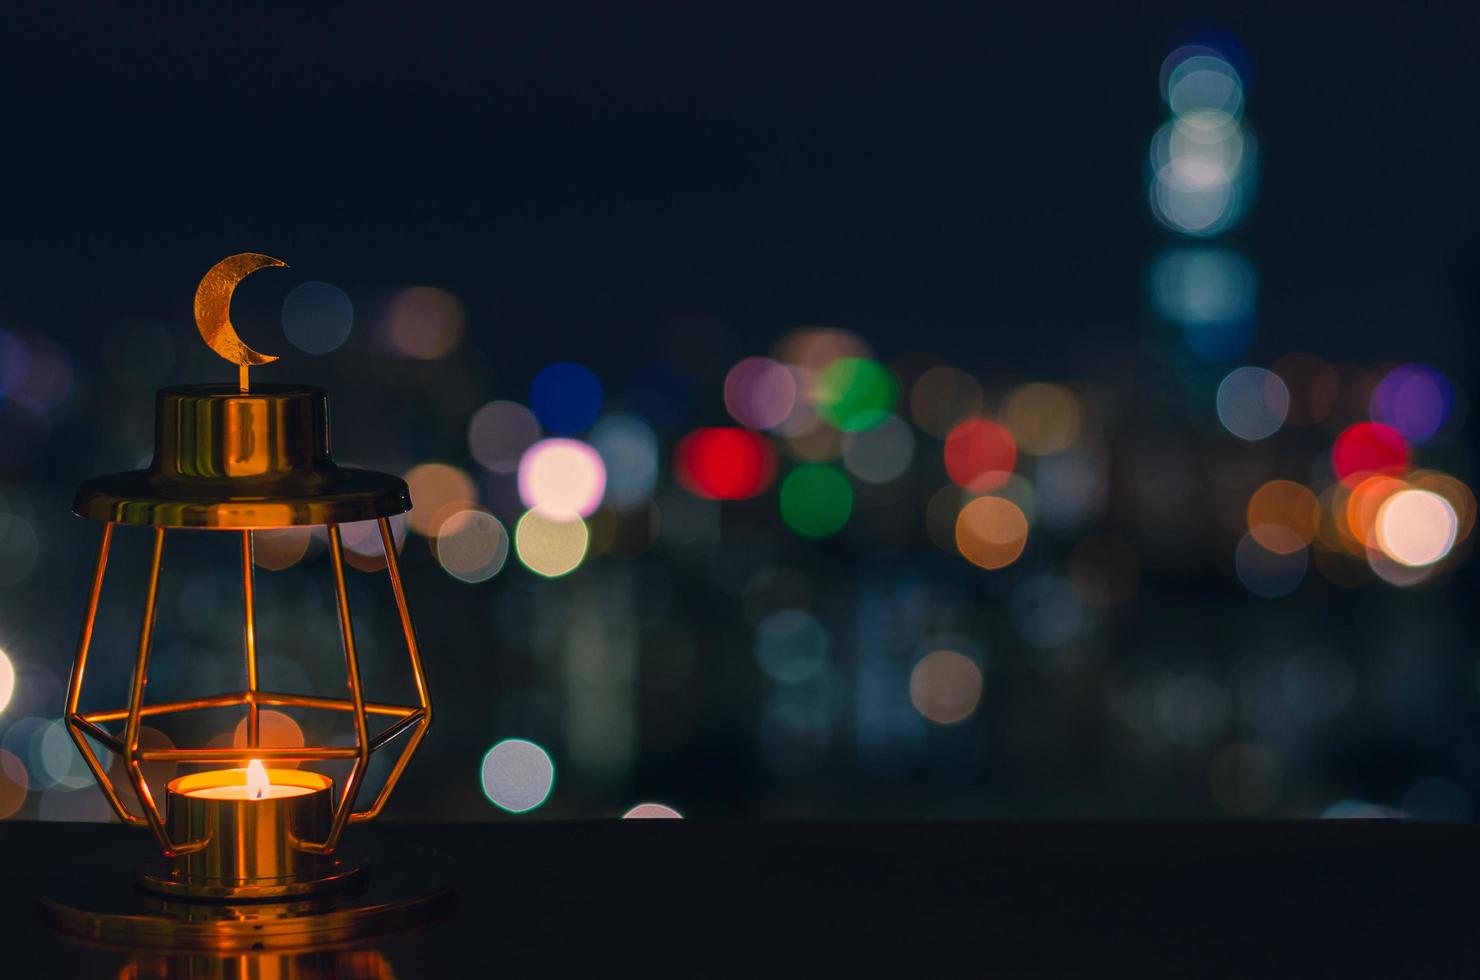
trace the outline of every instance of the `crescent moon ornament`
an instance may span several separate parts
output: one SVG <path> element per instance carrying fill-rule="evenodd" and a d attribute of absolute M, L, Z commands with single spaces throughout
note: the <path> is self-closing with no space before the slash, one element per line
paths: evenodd
<path fill-rule="evenodd" d="M 288 266 L 284 261 L 262 254 L 248 252 L 233 255 L 221 260 L 207 272 L 197 287 L 194 306 L 197 327 L 206 344 L 222 358 L 239 366 L 240 389 L 244 393 L 248 391 L 248 366 L 267 364 L 278 359 L 277 355 L 267 355 L 254 350 L 241 340 L 230 320 L 230 304 L 236 286 L 245 277 L 262 268 Z"/>

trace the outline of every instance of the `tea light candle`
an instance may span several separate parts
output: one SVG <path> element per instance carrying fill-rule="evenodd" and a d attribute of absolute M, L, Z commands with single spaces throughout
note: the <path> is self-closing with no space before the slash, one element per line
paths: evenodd
<path fill-rule="evenodd" d="M 259 760 L 251 760 L 245 768 L 213 770 L 178 777 L 167 784 L 167 819 L 171 840 L 202 844 L 174 856 L 165 875 L 141 874 L 144 886 L 171 894 L 216 898 L 261 898 L 293 896 L 341 884 L 358 869 L 322 852 L 333 818 L 333 779 L 323 774 L 297 769 L 266 769 Z"/>

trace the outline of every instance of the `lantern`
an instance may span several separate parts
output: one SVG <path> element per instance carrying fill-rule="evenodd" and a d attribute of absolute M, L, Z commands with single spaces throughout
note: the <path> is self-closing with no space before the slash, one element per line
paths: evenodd
<path fill-rule="evenodd" d="M 139 868 L 136 882 L 151 898 L 146 910 L 99 908 L 91 896 L 55 898 L 43 903 L 54 921 L 69 932 L 119 941 L 228 947 L 238 940 L 260 944 L 264 933 L 302 940 L 333 922 L 336 936 L 387 926 L 386 909 L 424 907 L 435 889 L 388 897 L 383 889 L 407 885 L 391 873 L 374 889 L 376 875 L 340 846 L 347 826 L 379 815 L 431 722 L 431 703 L 400 571 L 390 519 L 411 507 L 407 485 L 396 476 L 336 466 L 330 453 L 328 396 L 318 387 L 248 384 L 247 367 L 275 360 L 242 344 L 228 318 L 235 283 L 256 269 L 284 263 L 247 252 L 220 262 L 203 280 L 195 296 L 197 325 L 209 346 L 240 367 L 238 384 L 169 387 L 156 394 L 155 453 L 149 469 L 91 479 L 78 489 L 73 510 L 104 525 L 65 704 L 64 723 L 119 819 L 152 831 L 158 853 Z M 162 570 L 171 537 L 203 533 L 229 536 L 239 547 L 246 688 L 178 701 L 152 702 L 147 697 Z M 343 653 L 345 696 L 328 697 L 267 690 L 260 683 L 253 554 L 255 532 L 313 525 L 325 529 Z M 376 523 L 415 692 L 414 703 L 378 703 L 365 699 L 348 592 L 341 524 L 369 521 Z M 148 527 L 152 540 L 131 685 L 116 708 L 81 711 L 101 594 L 111 574 L 110 546 L 118 526 Z M 244 746 L 154 747 L 141 741 L 144 723 L 168 716 L 234 706 L 246 720 Z M 263 745 L 262 713 L 277 706 L 348 714 L 354 733 L 353 745 Z M 381 788 L 367 801 L 362 799 L 367 768 L 375 752 L 400 750 Z M 155 761 L 206 766 L 171 780 L 159 798 L 143 767 Z M 92 745 L 95 741 L 119 758 L 136 806 L 131 807 Z M 282 765 L 336 760 L 351 764 L 342 786 L 326 774 Z M 218 903 L 201 915 L 199 902 Z"/>

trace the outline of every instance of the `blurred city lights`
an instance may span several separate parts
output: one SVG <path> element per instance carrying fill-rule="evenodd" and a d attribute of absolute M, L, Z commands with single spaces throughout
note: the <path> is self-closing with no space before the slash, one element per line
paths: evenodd
<path fill-rule="evenodd" d="M 1247 351 L 1253 332 L 1254 308 L 1258 282 L 1254 266 L 1244 255 L 1227 248 L 1203 245 L 1181 246 L 1164 251 L 1151 265 L 1150 294 L 1153 305 L 1160 315 L 1182 327 L 1188 346 L 1203 359 L 1220 362 L 1236 359 Z"/>
<path fill-rule="evenodd" d="M 445 290 L 428 286 L 418 286 L 401 291 L 389 300 L 377 332 L 382 344 L 395 353 L 405 357 L 423 360 L 437 360 L 452 352 L 460 345 L 465 327 L 465 314 L 461 301 Z"/>
<path fill-rule="evenodd" d="M 771 679 L 781 684 L 797 684 L 817 676 L 827 665 L 829 640 L 825 627 L 811 614 L 798 609 L 784 609 L 770 614 L 757 625 L 755 635 L 755 656 L 758 664 Z"/>
<path fill-rule="evenodd" d="M 14 666 L 10 658 L 4 651 L 0 649 L 0 713 L 3 713 L 10 702 L 15 689 L 15 673 Z"/>
<path fill-rule="evenodd" d="M 670 807 L 659 803 L 643 803 L 633 807 L 623 814 L 622 819 L 682 819 L 682 814 Z"/>
<path fill-rule="evenodd" d="M 438 562 L 447 573 L 460 581 L 472 584 L 485 581 L 496 575 L 503 567 L 508 553 L 509 543 L 507 534 L 502 524 L 492 515 L 480 510 L 469 509 L 457 512 L 442 522 L 435 537 L 435 551 Z"/>
<path fill-rule="evenodd" d="M 772 429 L 779 426 L 791 416 L 797 399 L 798 387 L 796 376 L 786 365 L 766 357 L 748 357 L 734 365 L 726 376 L 724 386 L 724 400 L 727 411 L 740 424 L 756 429 Z"/>
<path fill-rule="evenodd" d="M 776 467 L 775 451 L 765 437 L 745 429 L 729 427 L 697 429 L 681 438 L 674 451 L 675 478 L 690 493 L 707 499 L 724 500 L 747 499 L 764 491 L 774 478 Z"/>
<path fill-rule="evenodd" d="M 783 521 L 796 533 L 809 538 L 823 538 L 835 534 L 847 524 L 853 508 L 853 490 L 846 477 L 836 469 L 825 464 L 809 463 L 795 468 L 782 482 L 780 493 L 780 510 Z"/>
<path fill-rule="evenodd" d="M 591 515 L 600 505 L 606 488 L 606 468 L 601 456 L 591 445 L 575 439 L 553 438 L 539 441 L 529 448 L 521 459 L 518 470 L 518 485 L 520 497 L 525 506 L 554 521 L 566 521 Z"/>
<path fill-rule="evenodd" d="M 485 404 L 475 412 L 469 422 L 467 440 L 470 453 L 477 462 L 490 472 L 507 475 L 515 472 L 523 455 L 542 435 L 540 425 L 533 412 L 516 402 L 497 400 Z"/>
<path fill-rule="evenodd" d="M 892 414 L 879 425 L 866 431 L 846 433 L 842 445 L 842 460 L 848 472 L 867 483 L 882 484 L 897 479 L 905 474 L 912 464 L 915 440 L 909 425 Z"/>
<path fill-rule="evenodd" d="M 575 435 L 587 431 L 597 420 L 603 406 L 603 388 L 596 375 L 583 365 L 567 362 L 556 362 L 545 367 L 535 375 L 530 388 L 529 404 L 545 431 L 558 435 Z"/>
<path fill-rule="evenodd" d="M 308 281 L 297 286 L 285 296 L 282 308 L 282 322 L 286 337 L 295 347 L 311 355 L 324 355 L 338 349 L 349 337 L 354 321 L 354 307 L 348 295 L 337 286 L 326 282 Z"/>
<path fill-rule="evenodd" d="M 978 706 L 983 688 L 983 678 L 981 670 L 973 660 L 954 650 L 936 650 L 923 657 L 912 669 L 909 680 L 910 703 L 925 718 L 937 724 L 948 725 L 960 722 L 971 716 Z"/>
<path fill-rule="evenodd" d="M 1408 468 L 1411 458 L 1411 450 L 1403 435 L 1395 428 L 1381 423 L 1366 422 L 1354 424 L 1342 431 L 1335 441 L 1332 452 L 1332 470 L 1346 485 L 1353 486 L 1371 474 L 1400 475 Z"/>
<path fill-rule="evenodd" d="M 453 465 L 441 463 L 425 463 L 415 466 L 404 475 L 414 507 L 407 516 L 412 530 L 424 536 L 434 536 L 442 520 L 454 513 L 473 506 L 476 498 L 475 486 L 471 477 L 463 470 Z"/>
<path fill-rule="evenodd" d="M 20 810 L 27 798 L 29 786 L 29 777 L 24 763 L 12 752 L 0 748 L 0 820 L 11 817 Z"/>
<path fill-rule="evenodd" d="M 1314 541 L 1320 518 L 1320 504 L 1314 493 L 1303 485 L 1286 480 L 1272 480 L 1262 485 L 1251 495 L 1246 511 L 1248 532 L 1265 549 L 1278 554 L 1289 554 L 1302 549 Z"/>
<path fill-rule="evenodd" d="M 1029 454 L 1041 456 L 1057 454 L 1069 449 L 1078 438 L 1081 422 L 1081 409 L 1078 398 L 1070 390 L 1059 385 L 1035 382 L 1019 386 L 1007 396 L 1002 409 L 1002 419 L 1021 450 Z"/>
<path fill-rule="evenodd" d="M 912 419 L 925 433 L 943 440 L 956 424 L 963 419 L 980 413 L 985 403 L 981 387 L 975 378 L 960 369 L 949 366 L 937 366 L 924 371 L 910 389 L 910 410 Z"/>
<path fill-rule="evenodd" d="M 1249 531 L 1239 541 L 1235 551 L 1235 571 L 1240 582 L 1251 592 L 1264 598 L 1272 599 L 1290 594 L 1299 586 L 1305 575 L 1308 565 L 1307 553 L 1303 548 L 1290 552 L 1274 552 L 1264 547 Z"/>
<path fill-rule="evenodd" d="M 653 429 L 642 419 L 631 415 L 613 414 L 603 417 L 592 430 L 589 437 L 592 445 L 600 455 L 606 470 L 605 502 L 616 509 L 627 510 L 640 506 L 650 499 L 656 487 L 659 476 L 659 446 Z"/>
<path fill-rule="evenodd" d="M 944 458 L 947 474 L 958 485 L 977 492 L 985 492 L 1005 483 L 1012 472 L 1016 462 L 1017 448 L 1011 432 L 1000 424 L 987 418 L 968 418 L 956 424 L 947 435 L 944 450 Z"/>
<path fill-rule="evenodd" d="M 503 810 L 516 814 L 528 812 L 542 805 L 548 798 L 553 788 L 555 776 L 554 764 L 547 752 L 534 742 L 521 739 L 506 739 L 494 745 L 484 756 L 481 767 L 481 787 L 488 800 Z"/>
<path fill-rule="evenodd" d="M 589 540 L 589 532 L 586 524 L 579 517 L 562 521 L 546 517 L 535 511 L 529 511 L 520 518 L 515 529 L 515 548 L 521 562 L 532 571 L 548 578 L 560 577 L 575 570 L 585 557 Z"/>
<path fill-rule="evenodd" d="M 1001 497 L 987 496 L 974 499 L 961 509 L 956 521 L 955 532 L 956 545 L 961 555 L 974 564 L 987 570 L 998 570 L 1011 564 L 1023 553 L 1028 537 L 1028 521 L 1020 508 L 1011 501 Z"/>
<path fill-rule="evenodd" d="M 863 431 L 879 425 L 889 418 L 896 399 L 896 382 L 888 369 L 873 361 L 862 358 L 851 357 L 838 359 L 827 365 L 818 375 L 813 385 L 812 396 L 818 415 L 836 428 L 848 431 Z"/>
<path fill-rule="evenodd" d="M 1400 564 L 1416 567 L 1431 565 L 1447 556 L 1455 544 L 1458 530 L 1458 518 L 1452 506 L 1445 498 L 1427 490 L 1409 489 L 1395 492 L 1382 503 L 1376 517 L 1376 543 L 1385 555 Z"/>
<path fill-rule="evenodd" d="M 1289 393 L 1283 381 L 1273 372 L 1258 367 L 1246 366 L 1232 370 L 1220 383 L 1216 397 L 1217 414 L 1225 429 L 1239 438 L 1248 441 L 1258 441 L 1274 435 L 1283 424 L 1289 408 Z"/>
<path fill-rule="evenodd" d="M 1416 364 L 1402 364 L 1390 370 L 1372 392 L 1369 411 L 1374 421 L 1387 424 L 1397 431 L 1412 445 L 1423 445 L 1439 433 L 1449 418 L 1453 404 L 1453 388 L 1445 376 L 1432 368 Z"/>

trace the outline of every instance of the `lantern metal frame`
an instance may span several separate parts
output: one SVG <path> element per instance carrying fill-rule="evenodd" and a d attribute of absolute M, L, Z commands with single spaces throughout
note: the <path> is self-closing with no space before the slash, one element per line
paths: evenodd
<path fill-rule="evenodd" d="M 249 756 L 267 761 L 353 761 L 325 841 L 301 843 L 302 849 L 316 853 L 333 853 L 346 825 L 371 820 L 380 814 L 432 721 L 431 701 L 396 554 L 394 535 L 387 517 L 377 519 L 389 577 L 409 657 L 417 704 L 407 705 L 365 700 L 346 583 L 340 525 L 327 524 L 337 609 L 349 689 L 346 699 L 264 691 L 259 685 L 252 529 L 240 530 L 247 686 L 241 691 L 157 704 L 144 704 L 167 527 L 154 526 L 142 624 L 127 708 L 85 712 L 79 710 L 115 524 L 104 524 L 66 700 L 65 725 L 115 813 L 127 824 L 150 827 L 168 858 L 199 851 L 207 841 L 173 841 L 141 767 L 144 762 L 229 763 Z M 143 719 L 235 705 L 247 707 L 246 748 L 144 748 L 140 742 Z M 263 707 L 292 707 L 350 712 L 354 722 L 355 746 L 261 747 L 260 713 Z M 372 754 L 409 731 L 409 738 L 370 807 L 360 810 L 353 809 Z M 142 813 L 131 812 L 87 739 L 92 738 L 120 757 Z M 369 730 L 369 716 L 389 717 L 394 721 L 372 736 Z M 121 735 L 110 732 L 102 725 L 125 721 Z"/>

